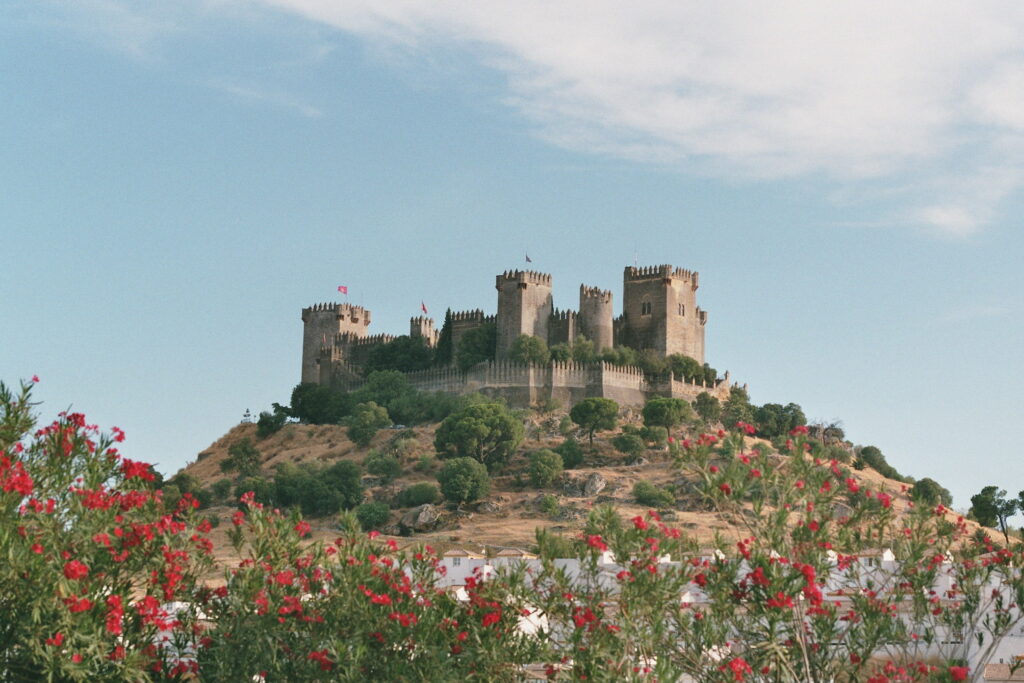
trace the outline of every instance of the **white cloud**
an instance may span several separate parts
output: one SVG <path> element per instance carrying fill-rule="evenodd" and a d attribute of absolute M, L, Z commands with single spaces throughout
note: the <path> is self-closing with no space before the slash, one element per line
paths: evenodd
<path fill-rule="evenodd" d="M 622 3 L 615 0 L 472 2 L 449 0 L 257 0 L 264 4 L 359 37 L 376 46 L 427 58 L 434 50 L 461 50 L 507 79 L 506 103 L 536 123 L 538 136 L 561 147 L 641 161 L 674 164 L 691 172 L 729 178 L 778 178 L 824 174 L 839 186 L 924 185 L 934 189 L 892 220 L 912 223 L 946 236 L 968 237 L 992 221 L 999 200 L 1018 185 L 1017 180 L 980 198 L 961 192 L 991 174 L 1013 176 L 1024 155 L 1024 4 L 1008 0 L 965 3 L 949 0 L 838 0 L 810 4 L 806 0 L 689 2 L 678 0 Z M 252 2 L 197 0 L 199 8 L 252 8 Z M 115 0 L 88 0 L 110 13 Z"/>
<path fill-rule="evenodd" d="M 263 86 L 250 84 L 246 85 L 219 80 L 209 81 L 209 86 L 246 101 L 268 104 L 274 106 L 293 110 L 308 118 L 318 118 L 323 116 L 323 111 L 319 108 L 303 101 L 288 93 Z"/>

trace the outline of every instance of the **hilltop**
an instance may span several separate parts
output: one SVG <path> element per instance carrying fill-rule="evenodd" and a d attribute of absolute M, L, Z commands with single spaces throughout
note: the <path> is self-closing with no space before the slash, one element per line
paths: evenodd
<path fill-rule="evenodd" d="M 492 477 L 492 491 L 486 498 L 457 508 L 441 502 L 416 521 L 410 507 L 397 507 L 396 497 L 403 488 L 421 482 L 436 484 L 436 472 L 444 461 L 436 460 L 433 442 L 438 423 L 380 430 L 365 448 L 352 443 L 345 426 L 290 423 L 268 437 L 259 439 L 256 424 L 244 423 L 235 426 L 200 453 L 197 460 L 182 471 L 207 488 L 234 478 L 220 471 L 232 445 L 248 440 L 258 449 L 262 476 L 271 477 L 276 467 L 284 464 L 328 466 L 345 460 L 360 466 L 366 501 L 381 501 L 393 505 L 388 521 L 379 527 L 383 533 L 410 541 L 429 543 L 441 548 L 466 546 L 475 548 L 532 547 L 538 527 L 569 537 L 579 536 L 589 511 L 596 504 L 613 504 L 623 519 L 646 512 L 650 507 L 636 502 L 632 487 L 640 480 L 675 491 L 676 503 L 663 515 L 668 523 L 678 527 L 707 547 L 719 533 L 729 539 L 742 537 L 745 527 L 706 506 L 694 481 L 681 474 L 665 448 L 649 448 L 635 465 L 613 447 L 611 441 L 621 431 L 598 433 L 592 449 L 581 439 L 586 456 L 579 468 L 567 469 L 559 480 L 544 489 L 533 486 L 526 475 L 528 453 L 543 448 L 553 449 L 564 441 L 564 410 L 547 414 L 530 413 L 524 417 L 527 437 L 501 473 Z M 866 467 L 848 471 L 861 488 L 889 493 L 898 512 L 904 511 L 910 503 L 906 495 L 907 485 Z M 401 475 L 387 482 L 366 473 L 363 464 L 372 451 L 400 452 Z M 312 520 L 316 537 L 333 538 L 337 517 L 329 516 Z M 639 426 L 641 422 L 638 412 L 625 408 L 621 424 Z M 223 504 L 210 507 L 210 514 L 226 519 L 234 509 Z M 766 440 L 749 438 L 748 445 L 771 446 Z"/>

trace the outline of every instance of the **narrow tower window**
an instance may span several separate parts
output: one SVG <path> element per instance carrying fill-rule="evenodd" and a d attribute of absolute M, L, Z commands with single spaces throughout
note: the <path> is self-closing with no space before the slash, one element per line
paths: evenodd
<path fill-rule="evenodd" d="M 641 303 L 641 315 L 651 315 L 652 311 L 652 305 L 650 301 L 645 301 Z"/>
<path fill-rule="evenodd" d="M 678 304 L 678 315 L 681 316 L 685 316 L 685 308 L 684 304 Z"/>

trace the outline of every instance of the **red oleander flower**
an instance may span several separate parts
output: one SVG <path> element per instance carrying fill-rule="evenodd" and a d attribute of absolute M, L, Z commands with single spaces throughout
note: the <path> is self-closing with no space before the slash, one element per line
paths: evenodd
<path fill-rule="evenodd" d="M 64 575 L 70 580 L 79 580 L 88 576 L 89 570 L 88 566 L 77 560 L 73 560 L 65 563 L 63 570 Z"/>
<path fill-rule="evenodd" d="M 949 669 L 949 673 L 953 681 L 966 681 L 969 671 L 968 667 L 960 666 L 951 666 Z"/>
<path fill-rule="evenodd" d="M 501 615 L 500 608 L 498 611 L 490 612 L 486 613 L 483 617 L 481 622 L 483 627 L 491 626 L 496 624 L 500 621 Z"/>
<path fill-rule="evenodd" d="M 729 670 L 733 675 L 733 681 L 743 681 L 747 674 L 753 673 L 749 664 L 742 657 L 738 657 L 731 660 L 726 666 L 722 667 L 722 670 Z"/>
<path fill-rule="evenodd" d="M 591 535 L 587 537 L 587 543 L 589 547 L 597 549 L 603 552 L 608 550 L 607 544 L 605 543 L 600 535 Z"/>
<path fill-rule="evenodd" d="M 645 530 L 648 528 L 648 524 L 644 518 L 638 515 L 631 519 L 633 523 L 635 528 L 639 530 Z"/>
<path fill-rule="evenodd" d="M 301 520 L 295 525 L 294 529 L 301 538 L 307 535 L 311 532 L 311 527 L 309 523 L 305 520 Z"/>
<path fill-rule="evenodd" d="M 61 646 L 64 640 L 64 636 L 62 632 L 57 632 L 51 637 L 45 640 L 46 645 L 50 646 L 54 646 L 58 647 Z"/>

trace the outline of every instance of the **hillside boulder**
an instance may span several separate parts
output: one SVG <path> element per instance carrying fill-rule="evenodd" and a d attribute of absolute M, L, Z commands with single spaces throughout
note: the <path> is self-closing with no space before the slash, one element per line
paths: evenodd
<path fill-rule="evenodd" d="M 399 523 L 402 528 L 408 532 L 424 532 L 432 530 L 438 523 L 440 519 L 440 510 L 435 506 L 431 504 L 425 504 L 410 510 L 403 515 Z"/>

